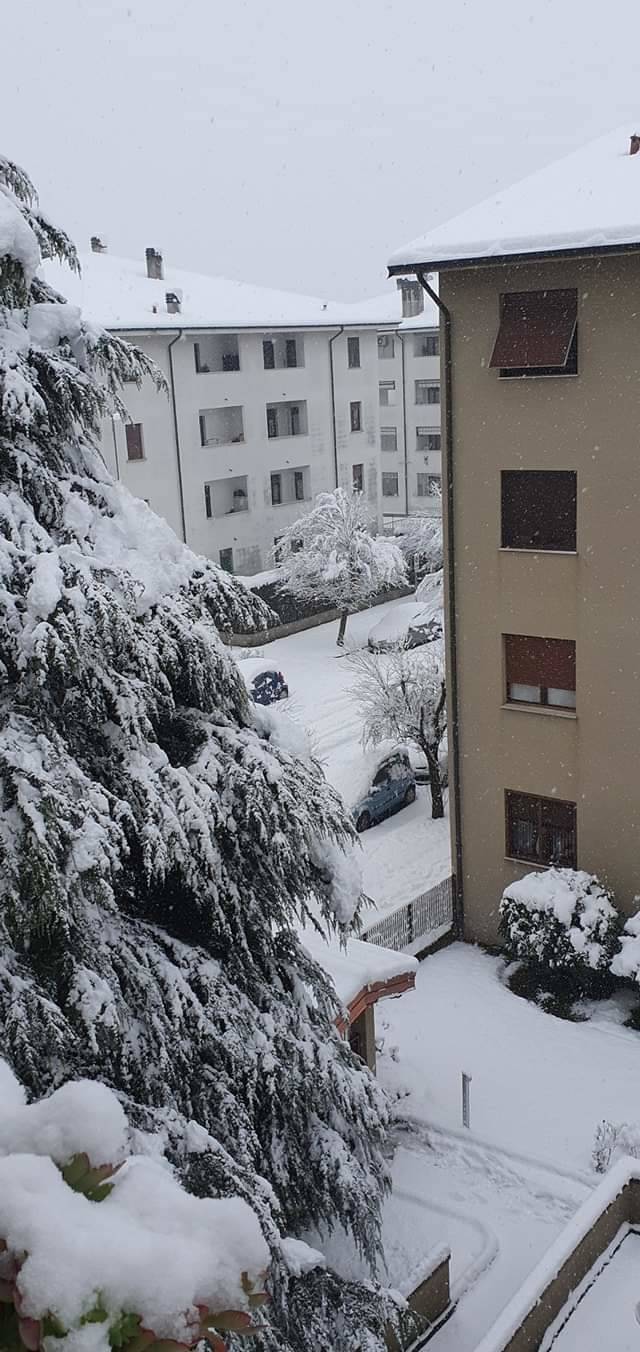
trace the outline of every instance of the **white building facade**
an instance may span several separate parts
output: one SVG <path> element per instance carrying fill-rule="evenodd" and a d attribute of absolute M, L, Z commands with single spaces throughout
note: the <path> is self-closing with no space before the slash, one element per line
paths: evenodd
<path fill-rule="evenodd" d="M 241 575 L 252 575 L 270 567 L 279 536 L 321 492 L 340 486 L 362 492 L 379 527 L 386 517 L 439 512 L 440 450 L 438 333 L 436 308 L 403 319 L 401 295 L 396 291 L 363 305 L 342 305 L 176 272 L 163 276 L 162 258 L 150 249 L 142 266 L 96 251 L 83 259 L 83 281 L 75 284 L 54 265 L 47 265 L 47 278 L 94 320 L 138 344 L 155 361 L 165 377 L 168 393 L 158 392 L 150 379 L 122 391 L 131 422 L 109 419 L 102 429 L 102 452 L 111 471 L 167 521 L 194 551 Z M 409 310 L 422 302 L 417 295 L 410 299 Z"/>

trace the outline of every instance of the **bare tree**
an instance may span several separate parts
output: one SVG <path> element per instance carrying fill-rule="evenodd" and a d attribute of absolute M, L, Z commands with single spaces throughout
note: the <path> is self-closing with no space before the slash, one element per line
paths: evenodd
<path fill-rule="evenodd" d="M 314 601 L 321 596 L 341 611 L 337 645 L 343 647 L 348 614 L 361 608 L 385 587 L 402 586 L 406 581 L 406 567 L 398 546 L 392 539 L 371 534 L 371 525 L 362 495 L 338 488 L 332 492 L 319 494 L 311 510 L 291 524 L 277 542 L 277 561 L 282 570 L 282 585 L 293 595 L 304 601 Z"/>
<path fill-rule="evenodd" d="M 363 741 L 365 745 L 374 745 L 389 737 L 415 744 L 426 756 L 430 780 L 433 819 L 444 817 L 444 806 L 439 753 L 447 727 L 446 688 L 441 645 L 427 649 L 409 650 L 401 646 L 384 655 L 362 650 L 350 659 L 357 675 L 353 690 L 363 714 Z"/>

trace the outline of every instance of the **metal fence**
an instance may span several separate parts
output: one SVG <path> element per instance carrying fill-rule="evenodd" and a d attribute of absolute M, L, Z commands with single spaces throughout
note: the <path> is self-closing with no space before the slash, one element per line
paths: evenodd
<path fill-rule="evenodd" d="M 445 926 L 451 928 L 453 924 L 454 886 L 453 876 L 449 876 L 405 905 L 383 917 L 362 934 L 362 939 L 400 952 L 413 945 L 415 941 Z"/>

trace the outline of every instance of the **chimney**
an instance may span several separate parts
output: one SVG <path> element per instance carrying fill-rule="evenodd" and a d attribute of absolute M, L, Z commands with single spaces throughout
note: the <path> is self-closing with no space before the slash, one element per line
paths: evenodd
<path fill-rule="evenodd" d="M 171 314 L 178 314 L 181 312 L 182 292 L 175 288 L 173 291 L 167 291 L 165 296 L 167 312 Z"/>
<path fill-rule="evenodd" d="M 414 317 L 422 313 L 424 309 L 424 295 L 422 285 L 415 278 L 397 278 L 397 284 L 402 296 L 402 314 L 404 319 Z"/>
<path fill-rule="evenodd" d="M 107 252 L 107 247 L 100 237 L 96 236 L 92 236 L 90 242 L 92 253 L 101 254 Z"/>
<path fill-rule="evenodd" d="M 163 261 L 162 254 L 154 248 L 148 247 L 145 251 L 147 274 L 148 278 L 156 280 L 163 280 Z"/>
<path fill-rule="evenodd" d="M 630 140 L 630 147 L 629 154 L 632 155 L 636 154 L 640 149 L 640 135 L 636 134 L 632 134 Z"/>

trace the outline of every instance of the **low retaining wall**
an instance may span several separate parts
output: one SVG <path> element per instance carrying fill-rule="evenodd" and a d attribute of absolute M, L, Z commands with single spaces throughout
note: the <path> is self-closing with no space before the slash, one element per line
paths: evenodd
<path fill-rule="evenodd" d="M 388 1352 L 405 1352 L 417 1338 L 424 1338 L 431 1326 L 439 1326 L 443 1317 L 450 1307 L 450 1253 L 448 1249 L 442 1248 L 432 1255 L 428 1271 L 424 1277 L 406 1298 L 410 1313 L 406 1317 L 406 1328 L 400 1332 L 399 1337 L 392 1329 L 387 1333 L 386 1342 Z M 411 1316 L 418 1316 L 417 1320 Z"/>
<path fill-rule="evenodd" d="M 538 1352 L 546 1333 L 562 1313 L 578 1287 L 615 1239 L 623 1226 L 640 1224 L 640 1164 L 634 1160 L 623 1160 L 614 1168 L 582 1206 L 478 1346 L 475 1352 Z"/>
<path fill-rule="evenodd" d="M 335 621 L 339 621 L 341 610 L 331 609 L 265 630 L 244 634 L 221 634 L 222 641 L 228 645 L 248 648 L 260 646 L 305 630 Z M 361 607 L 359 611 L 351 612 L 356 613 L 414 594 L 414 587 L 404 587 L 391 590 L 374 598 L 369 605 Z"/>

